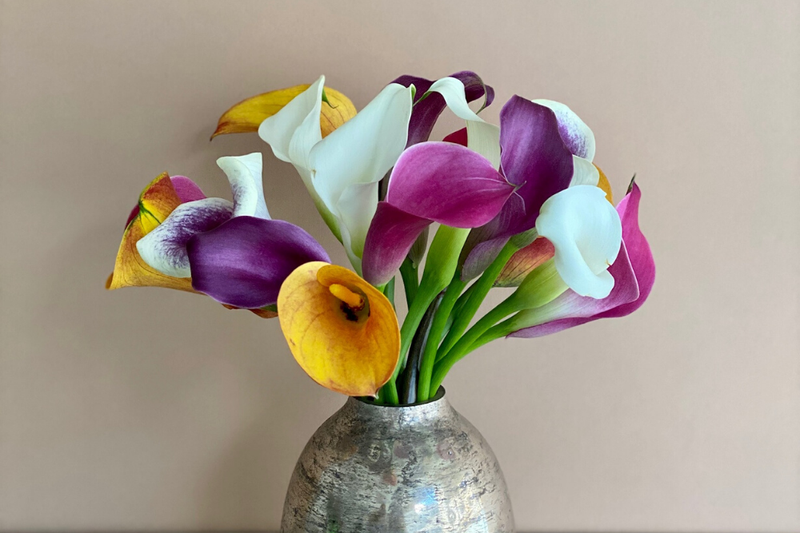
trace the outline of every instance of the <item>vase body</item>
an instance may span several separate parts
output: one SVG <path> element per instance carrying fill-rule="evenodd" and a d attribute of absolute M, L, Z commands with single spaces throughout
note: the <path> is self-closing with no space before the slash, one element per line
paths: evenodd
<path fill-rule="evenodd" d="M 443 394 L 427 404 L 400 407 L 378 406 L 352 398 L 317 430 L 302 452 L 292 476 L 285 500 L 281 529 L 283 533 L 350 533 L 405 532 L 514 533 L 514 523 L 512 510 L 503 474 L 491 449 L 478 431 L 449 405 Z"/>

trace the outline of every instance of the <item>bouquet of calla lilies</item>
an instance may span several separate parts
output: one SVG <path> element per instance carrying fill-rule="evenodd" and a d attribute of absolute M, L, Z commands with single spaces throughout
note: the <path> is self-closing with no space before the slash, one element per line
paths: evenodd
<path fill-rule="evenodd" d="M 294 165 L 326 224 L 345 249 L 352 268 L 333 265 L 324 248 L 300 226 L 271 218 L 263 194 L 261 153 L 220 158 L 217 163 L 229 180 L 233 199 L 208 198 L 189 177 L 160 174 L 144 190 L 128 219 L 108 288 L 156 286 L 206 294 L 227 308 L 247 309 L 264 318 L 277 317 L 293 356 L 314 381 L 332 390 L 387 405 L 407 405 L 431 400 L 454 364 L 479 347 L 502 337 L 538 337 L 598 319 L 629 315 L 644 303 L 654 283 L 655 267 L 650 248 L 637 223 L 641 191 L 634 182 L 615 208 L 608 179 L 593 162 L 596 144 L 592 131 L 567 105 L 513 96 L 501 108 L 499 126 L 484 121 L 478 113 L 493 102 L 494 92 L 475 72 L 463 71 L 435 81 L 404 75 L 389 84 L 359 113 L 345 95 L 324 85 L 324 80 L 254 96 L 232 107 L 220 118 L 215 135 L 256 131 L 277 158 Z M 435 123 L 446 107 L 466 125 L 438 142 L 429 140 Z M 490 289 L 500 287 L 508 296 L 481 317 L 476 316 Z M 401 325 L 395 306 L 395 279 L 401 277 L 408 309 Z"/>

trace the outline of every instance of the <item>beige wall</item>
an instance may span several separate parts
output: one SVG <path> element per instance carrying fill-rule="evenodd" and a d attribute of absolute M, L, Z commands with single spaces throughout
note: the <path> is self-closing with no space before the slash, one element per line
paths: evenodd
<path fill-rule="evenodd" d="M 435 77 L 468 67 L 479 72 L 499 93 L 490 118 L 513 93 L 566 101 L 590 124 L 598 138 L 598 158 L 620 196 L 634 171 L 644 192 L 642 223 L 657 256 L 658 282 L 648 304 L 633 317 L 593 324 L 545 339 L 503 341 L 486 347 L 460 365 L 447 381 L 450 399 L 490 440 L 506 472 L 521 530 L 800 531 L 799 215 L 800 4 L 796 2 L 621 2 L 609 3 L 418 1 L 389 2 L 328 0 L 324 2 L 3 2 L 0 32 L 0 240 L 0 336 L 0 528 L 190 528 L 276 528 L 292 466 L 309 434 L 344 400 L 308 381 L 284 345 L 277 323 L 226 310 L 197 296 L 150 288 L 105 292 L 102 285 L 111 268 L 125 219 L 140 189 L 163 169 L 195 178 L 210 195 L 226 195 L 227 182 L 214 163 L 216 157 L 264 150 L 266 195 L 273 215 L 303 225 L 333 250 L 334 245 L 292 168 L 275 160 L 253 134 L 208 140 L 218 115 L 234 102 L 258 92 L 311 81 L 323 72 L 360 107 L 387 82 L 403 72 Z"/>

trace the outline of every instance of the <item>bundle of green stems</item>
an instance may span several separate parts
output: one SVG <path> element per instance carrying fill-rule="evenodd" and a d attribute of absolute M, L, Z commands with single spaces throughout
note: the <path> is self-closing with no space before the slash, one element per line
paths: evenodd
<path fill-rule="evenodd" d="M 462 279 L 458 260 L 469 230 L 440 226 L 428 252 L 428 258 L 420 280 L 419 263 L 407 257 L 400 269 L 408 310 L 401 328 L 400 357 L 392 377 L 380 390 L 373 402 L 386 405 L 406 405 L 424 403 L 434 397 L 448 373 L 457 362 L 479 347 L 513 332 L 513 322 L 508 318 L 520 311 L 547 303 L 558 295 L 562 283 L 552 282 L 559 279 L 551 260 L 532 271 L 514 292 L 470 326 L 480 307 L 506 264 L 517 251 L 531 243 L 536 237 L 535 230 L 513 237 L 477 279 L 470 284 Z M 394 302 L 394 279 L 383 288 L 385 294 Z"/>

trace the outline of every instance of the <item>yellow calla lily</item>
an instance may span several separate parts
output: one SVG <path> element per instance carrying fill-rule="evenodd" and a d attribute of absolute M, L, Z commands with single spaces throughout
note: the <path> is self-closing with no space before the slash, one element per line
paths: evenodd
<path fill-rule="evenodd" d="M 598 170 L 599 174 L 599 180 L 597 186 L 606 193 L 606 197 L 609 202 L 613 205 L 613 200 L 612 189 L 609 181 L 607 177 L 602 170 L 595 163 L 594 167 Z"/>
<path fill-rule="evenodd" d="M 190 278 L 179 278 L 165 275 L 149 266 L 141 257 L 136 246 L 137 242 L 165 220 L 176 207 L 182 203 L 168 174 L 164 172 L 152 181 L 141 193 L 137 207 L 126 228 L 119 248 L 113 272 L 106 281 L 106 288 L 110 290 L 131 286 L 148 286 L 163 287 L 193 292 Z"/>
<path fill-rule="evenodd" d="M 312 379 L 328 389 L 351 396 L 375 396 L 378 390 L 391 378 L 399 357 L 400 343 L 400 332 L 395 311 L 386 296 L 349 269 L 322 262 L 309 262 L 299 267 L 283 282 L 277 301 L 281 328 L 295 359 Z"/>
<path fill-rule="evenodd" d="M 220 117 L 217 128 L 211 138 L 224 134 L 252 132 L 256 132 L 263 121 L 276 113 L 297 96 L 305 91 L 311 85 L 306 84 L 268 92 L 247 99 L 233 106 Z M 356 109 L 350 99 L 340 92 L 330 88 L 325 88 L 325 99 L 322 103 L 320 117 L 321 134 L 323 138 L 356 115 Z"/>

